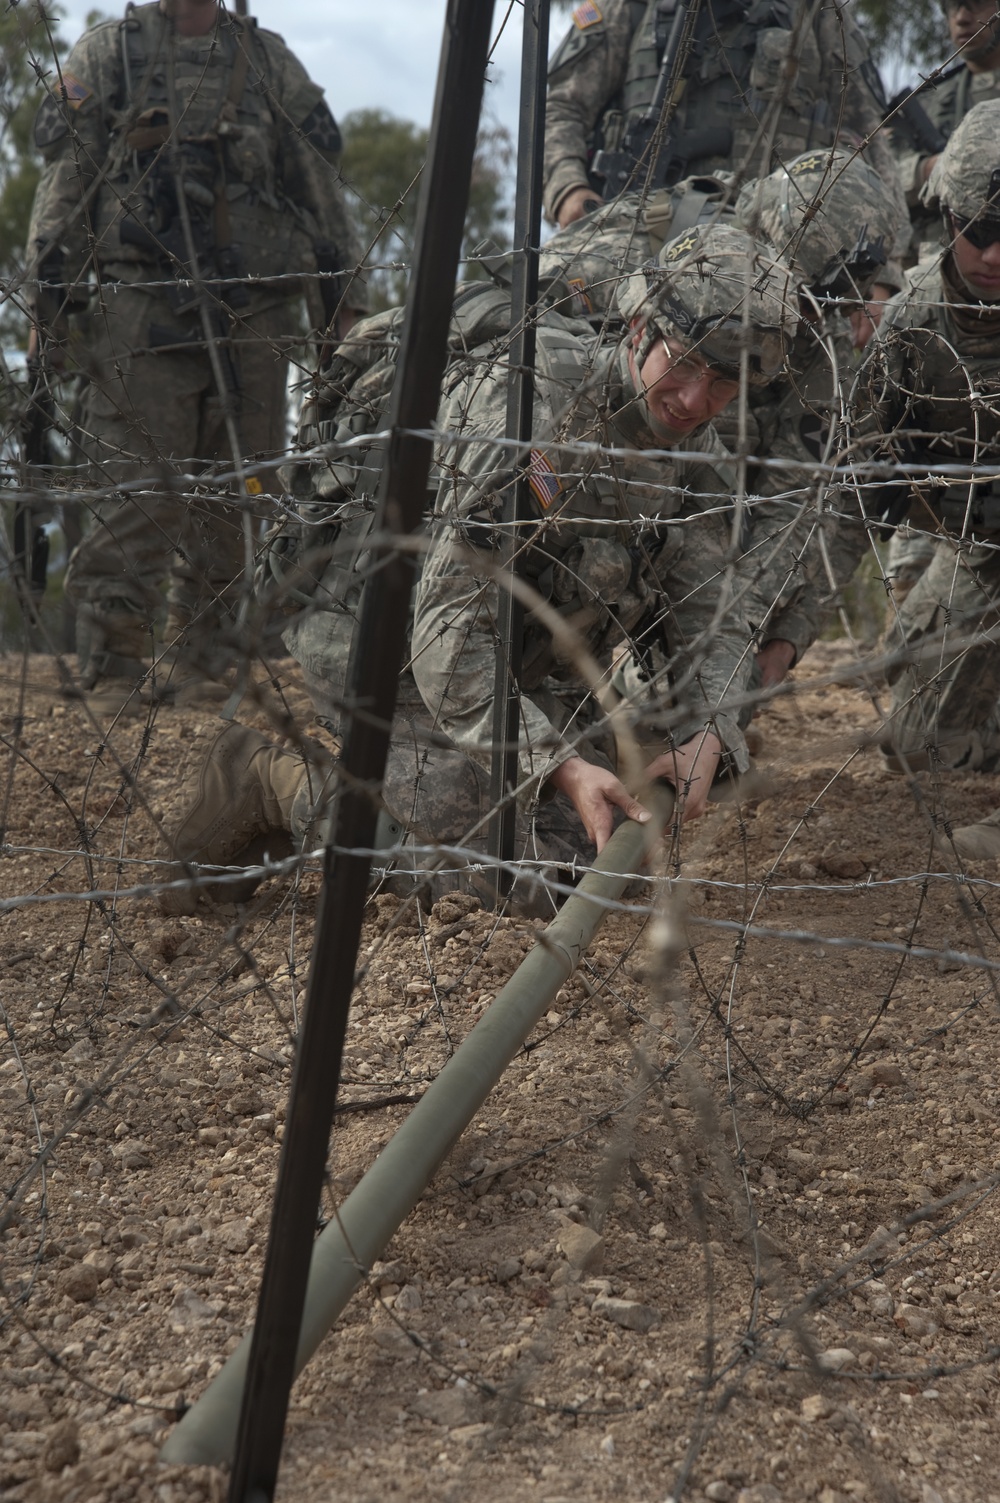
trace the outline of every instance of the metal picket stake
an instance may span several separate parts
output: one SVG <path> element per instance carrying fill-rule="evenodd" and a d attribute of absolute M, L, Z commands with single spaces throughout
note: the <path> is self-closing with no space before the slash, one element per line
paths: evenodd
<path fill-rule="evenodd" d="M 505 435 L 529 446 L 532 432 L 536 336 L 535 315 L 538 292 L 538 252 L 541 230 L 542 173 L 549 18 L 549 0 L 524 0 L 513 261 L 511 276 L 511 330 Z M 509 865 L 514 855 L 516 807 L 511 792 L 518 782 L 519 688 L 523 646 L 523 605 L 501 586 L 499 593 L 490 793 L 494 813 L 490 822 L 488 851 L 495 859 L 495 904 L 502 904 L 512 881 Z M 517 479 L 505 493 L 498 561 L 504 569 L 516 569 L 515 552 L 523 538 L 517 524 L 533 517 L 527 470 L 528 453 L 520 456 Z"/>
<path fill-rule="evenodd" d="M 246 1378 L 229 1493 L 230 1503 L 268 1503 L 275 1489 L 334 1110 L 371 860 L 350 851 L 373 848 L 377 815 L 375 793 L 382 785 L 406 636 L 415 562 L 410 551 L 392 548 L 391 534 L 405 540 L 419 528 L 425 505 L 433 443 L 404 430 L 429 430 L 436 417 L 483 91 L 493 13 L 492 0 L 448 0 L 427 164 L 421 186 L 412 279 L 390 412 L 391 429 L 375 532 L 389 536 L 365 592 L 351 675 L 351 700 L 363 713 L 351 717 L 342 758 L 344 773 L 330 845 L 348 854 L 327 853 L 315 937 L 257 1313 Z"/>

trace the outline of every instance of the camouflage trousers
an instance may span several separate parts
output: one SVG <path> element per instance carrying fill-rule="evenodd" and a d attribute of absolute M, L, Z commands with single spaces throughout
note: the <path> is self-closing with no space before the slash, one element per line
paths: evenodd
<path fill-rule="evenodd" d="M 404 849 L 380 875 L 382 888 L 405 895 L 418 888 L 432 900 L 454 889 L 487 895 L 491 889 L 490 868 L 485 864 L 491 807 L 488 770 L 477 761 L 449 744 L 436 731 L 411 675 L 406 671 L 400 678 L 395 719 L 381 800 L 383 844 L 396 844 L 402 832 Z M 572 884 L 579 869 L 589 866 L 597 855 L 570 801 L 563 795 L 543 796 L 519 802 L 516 813 L 514 860 L 520 867 L 512 896 L 516 908 L 540 917 L 553 912 L 556 905 L 543 886 L 547 878 Z M 330 830 L 330 786 L 336 787 L 336 777 L 324 784 L 314 776 L 296 799 L 292 814 L 293 835 L 301 844 L 320 843 Z M 321 723 L 338 736 L 346 728 L 343 657 L 330 664 L 329 677 L 303 667 L 305 681 Z M 590 743 L 585 750 L 589 760 L 612 765 L 603 748 Z M 460 847 L 460 854 L 439 847 Z"/>
<path fill-rule="evenodd" d="M 244 533 L 242 512 L 209 490 L 195 502 L 183 499 L 178 476 L 200 472 L 216 461 L 229 468 L 233 458 L 223 398 L 198 325 L 190 314 L 179 320 L 165 299 L 134 288 L 121 286 L 109 293 L 95 315 L 80 428 L 93 486 L 112 487 L 147 479 L 140 490 L 90 500 L 91 526 L 70 560 L 65 589 L 82 619 L 81 639 L 93 641 L 95 631 L 106 651 L 133 657 L 138 622 L 147 636 L 162 607 L 162 587 L 169 576 L 169 602 L 180 622 L 200 621 L 200 632 L 213 632 L 244 585 Z M 245 310 L 230 316 L 231 336 L 219 353 L 239 380 L 238 425 L 243 453 L 269 457 L 285 447 L 286 359 L 282 345 L 291 323 L 287 305 Z"/>
<path fill-rule="evenodd" d="M 900 653 L 900 661 L 889 669 L 892 714 L 882 743 L 891 766 L 923 769 L 932 766 L 970 770 L 992 771 L 1000 757 L 1000 546 L 958 544 L 946 539 L 937 544 L 930 562 L 902 604 L 886 638 L 886 651 Z"/>

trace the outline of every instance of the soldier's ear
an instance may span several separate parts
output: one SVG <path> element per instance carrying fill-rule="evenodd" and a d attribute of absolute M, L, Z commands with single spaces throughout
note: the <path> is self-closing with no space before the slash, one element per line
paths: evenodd
<path fill-rule="evenodd" d="M 646 318 L 637 315 L 631 319 L 629 323 L 630 333 L 630 341 L 633 349 L 638 351 L 641 343 L 646 324 Z"/>

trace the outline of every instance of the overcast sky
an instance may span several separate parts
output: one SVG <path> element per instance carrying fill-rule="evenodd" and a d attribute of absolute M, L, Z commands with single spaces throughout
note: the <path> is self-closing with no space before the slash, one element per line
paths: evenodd
<path fill-rule="evenodd" d="M 249 8 L 262 26 L 279 32 L 322 88 L 336 117 L 358 108 L 379 108 L 422 125 L 429 125 L 446 7 L 442 0 L 311 0 L 249 0 Z M 485 97 L 487 109 L 516 135 L 522 8 L 514 3 L 508 23 L 499 37 Z M 62 0 L 66 18 L 61 29 L 71 43 L 81 34 L 94 0 Z M 566 14 L 557 14 L 552 23 L 554 41 L 567 27 Z M 508 12 L 508 0 L 498 0 L 495 9 L 498 29 Z M 96 0 L 102 11 L 114 14 L 113 0 Z"/>

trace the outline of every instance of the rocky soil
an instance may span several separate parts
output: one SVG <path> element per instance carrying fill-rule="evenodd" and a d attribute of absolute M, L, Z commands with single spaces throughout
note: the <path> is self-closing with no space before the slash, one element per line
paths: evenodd
<path fill-rule="evenodd" d="M 1000 778 L 891 779 L 866 741 L 878 718 L 842 644 L 817 649 L 759 722 L 770 785 L 741 805 L 721 806 L 663 857 L 652 897 L 666 918 L 648 922 L 648 900 L 607 920 L 589 954 L 294 1387 L 278 1496 L 284 1502 L 480 1499 L 484 1503 L 711 1500 L 715 1503 L 1000 1503 L 1000 1309 L 997 869 L 984 865 L 962 876 L 931 848 L 935 821 L 967 822 L 1000 803 Z M 172 710 L 101 733 L 59 690 L 47 661 L 4 658 L 2 798 L 5 828 L 0 919 L 0 1107 L 3 1119 L 1 1495 L 13 1503 L 192 1503 L 226 1496 L 225 1471 L 160 1465 L 157 1448 L 221 1366 L 253 1318 L 319 887 L 315 870 L 268 882 L 248 908 L 203 903 L 192 917 L 164 918 L 152 897 L 123 895 L 155 877 L 156 830 L 214 727 L 210 713 Z M 420 913 L 385 893 L 370 900 L 323 1218 L 358 1180 L 535 940 L 533 921 L 497 918 L 460 896 Z M 291 708 L 307 714 L 289 666 Z"/>

